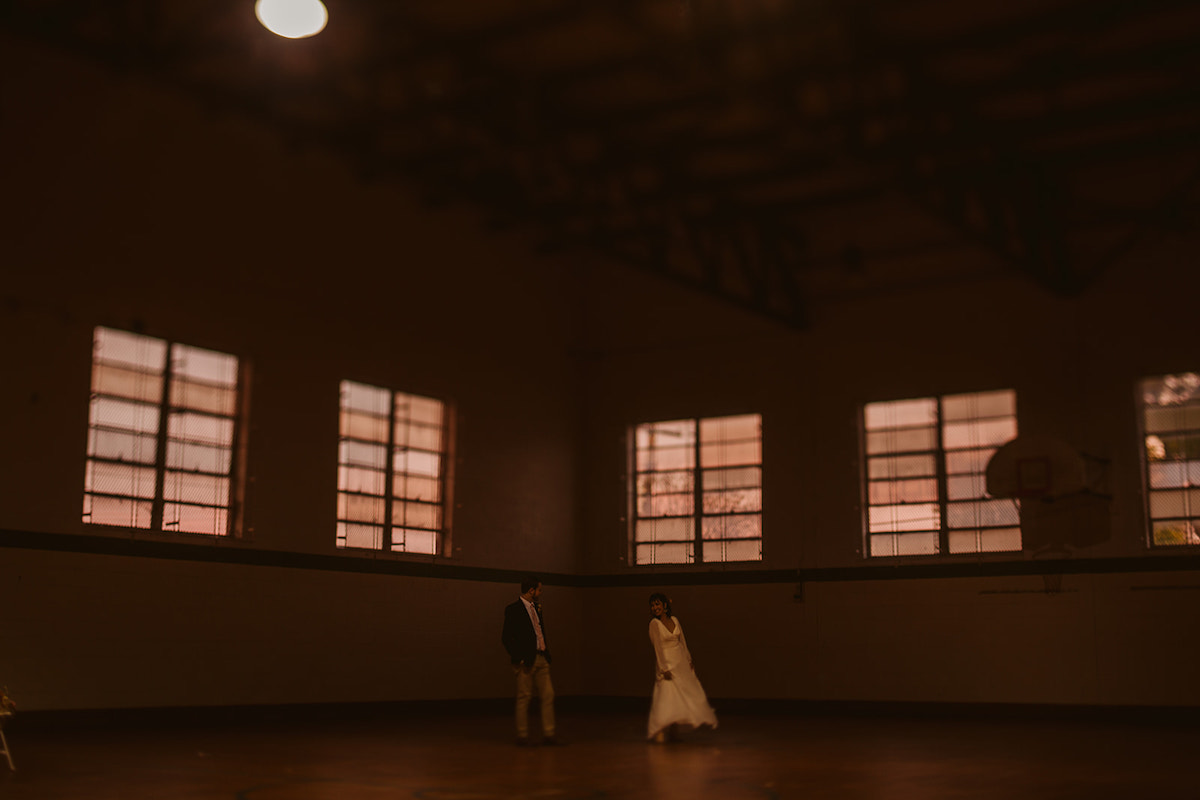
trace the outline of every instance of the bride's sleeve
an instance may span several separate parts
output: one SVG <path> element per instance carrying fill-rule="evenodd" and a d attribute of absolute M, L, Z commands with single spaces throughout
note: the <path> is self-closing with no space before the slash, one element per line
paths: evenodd
<path fill-rule="evenodd" d="M 649 626 L 649 636 L 654 649 L 656 660 L 656 677 L 661 678 L 664 672 L 667 670 L 665 657 L 663 651 L 660 626 L 655 625 L 653 619 Z"/>

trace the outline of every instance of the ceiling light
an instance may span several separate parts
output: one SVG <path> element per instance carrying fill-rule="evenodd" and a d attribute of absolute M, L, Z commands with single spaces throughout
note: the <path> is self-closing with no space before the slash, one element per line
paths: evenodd
<path fill-rule="evenodd" d="M 255 13 L 261 24 L 273 33 L 286 38 L 302 38 L 312 36 L 318 33 L 325 27 L 328 17 L 327 11 L 321 0 L 256 0 Z"/>

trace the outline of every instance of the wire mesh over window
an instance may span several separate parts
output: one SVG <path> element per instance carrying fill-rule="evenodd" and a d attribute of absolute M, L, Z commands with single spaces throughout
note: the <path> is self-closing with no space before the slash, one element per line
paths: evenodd
<path fill-rule="evenodd" d="M 677 564 L 762 560 L 762 447 L 760 414 L 737 416 L 683 420 L 642 424 L 634 428 L 633 545 L 635 564 Z"/>
<path fill-rule="evenodd" d="M 341 382 L 337 544 L 342 547 L 438 554 L 444 529 L 445 457 L 447 446 L 445 404 L 438 400 L 347 381 Z"/>
<path fill-rule="evenodd" d="M 231 502 L 239 390 L 239 362 L 236 357 L 133 333 L 100 327 L 95 330 L 83 516 L 86 523 L 223 536 L 231 533 Z"/>
<path fill-rule="evenodd" d="M 1141 382 L 1145 476 L 1150 542 L 1155 546 L 1200 545 L 1200 385 L 1200 373 L 1185 373 L 1146 379 Z"/>
<path fill-rule="evenodd" d="M 1013 390 L 872 403 L 864 406 L 867 512 L 867 553 L 872 557 L 1020 551 L 1019 510 L 1012 501 L 987 496 L 985 474 L 987 463 L 998 448 L 1017 436 L 1016 399 Z"/>

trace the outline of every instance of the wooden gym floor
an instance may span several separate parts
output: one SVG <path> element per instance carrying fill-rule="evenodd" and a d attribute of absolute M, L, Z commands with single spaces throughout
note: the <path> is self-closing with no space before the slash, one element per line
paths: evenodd
<path fill-rule="evenodd" d="M 617 703 L 607 708 L 559 708 L 561 747 L 515 747 L 509 714 L 495 707 L 470 712 L 454 706 L 390 707 L 367 714 L 213 712 L 199 717 L 161 712 L 143 717 L 92 712 L 84 718 L 46 712 L 15 716 L 5 730 L 17 770 L 10 774 L 0 756 L 0 800 L 128 800 L 176 798 L 187 800 L 374 800 L 379 797 L 448 800 L 624 798 L 722 798 L 848 798 L 1014 800 L 1200 797 L 1200 731 L 1195 710 L 1153 714 L 930 715 L 918 709 L 900 713 L 768 713 L 718 708 L 720 729 L 696 732 L 677 744 L 657 745 L 644 741 L 644 710 Z"/>

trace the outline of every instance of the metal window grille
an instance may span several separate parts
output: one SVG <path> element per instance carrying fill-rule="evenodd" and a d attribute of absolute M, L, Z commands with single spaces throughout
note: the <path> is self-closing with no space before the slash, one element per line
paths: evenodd
<path fill-rule="evenodd" d="M 447 409 L 443 401 L 343 380 L 340 392 L 337 546 L 342 547 L 433 554 L 439 553 L 446 525 L 446 498 Z"/>
<path fill-rule="evenodd" d="M 237 480 L 238 420 L 242 371 L 237 357 L 137 334 L 100 327 L 94 333 L 91 393 L 83 513 L 84 523 L 212 535 L 228 535 L 238 530 Z"/>
<path fill-rule="evenodd" d="M 1184 373 L 1145 379 L 1141 383 L 1144 479 L 1150 544 L 1156 546 L 1200 545 L 1200 402 L 1200 373 Z"/>
<path fill-rule="evenodd" d="M 865 404 L 863 416 L 866 502 L 866 553 L 871 557 L 1018 551 L 1022 548 L 1018 508 L 1011 500 L 989 498 L 986 492 L 985 470 L 989 459 L 1001 445 L 1017 437 L 1016 392 L 1006 390 Z"/>
<path fill-rule="evenodd" d="M 636 426 L 633 432 L 634 471 L 632 530 L 634 564 L 681 564 L 762 560 L 762 439 L 760 414 L 649 423 Z"/>

